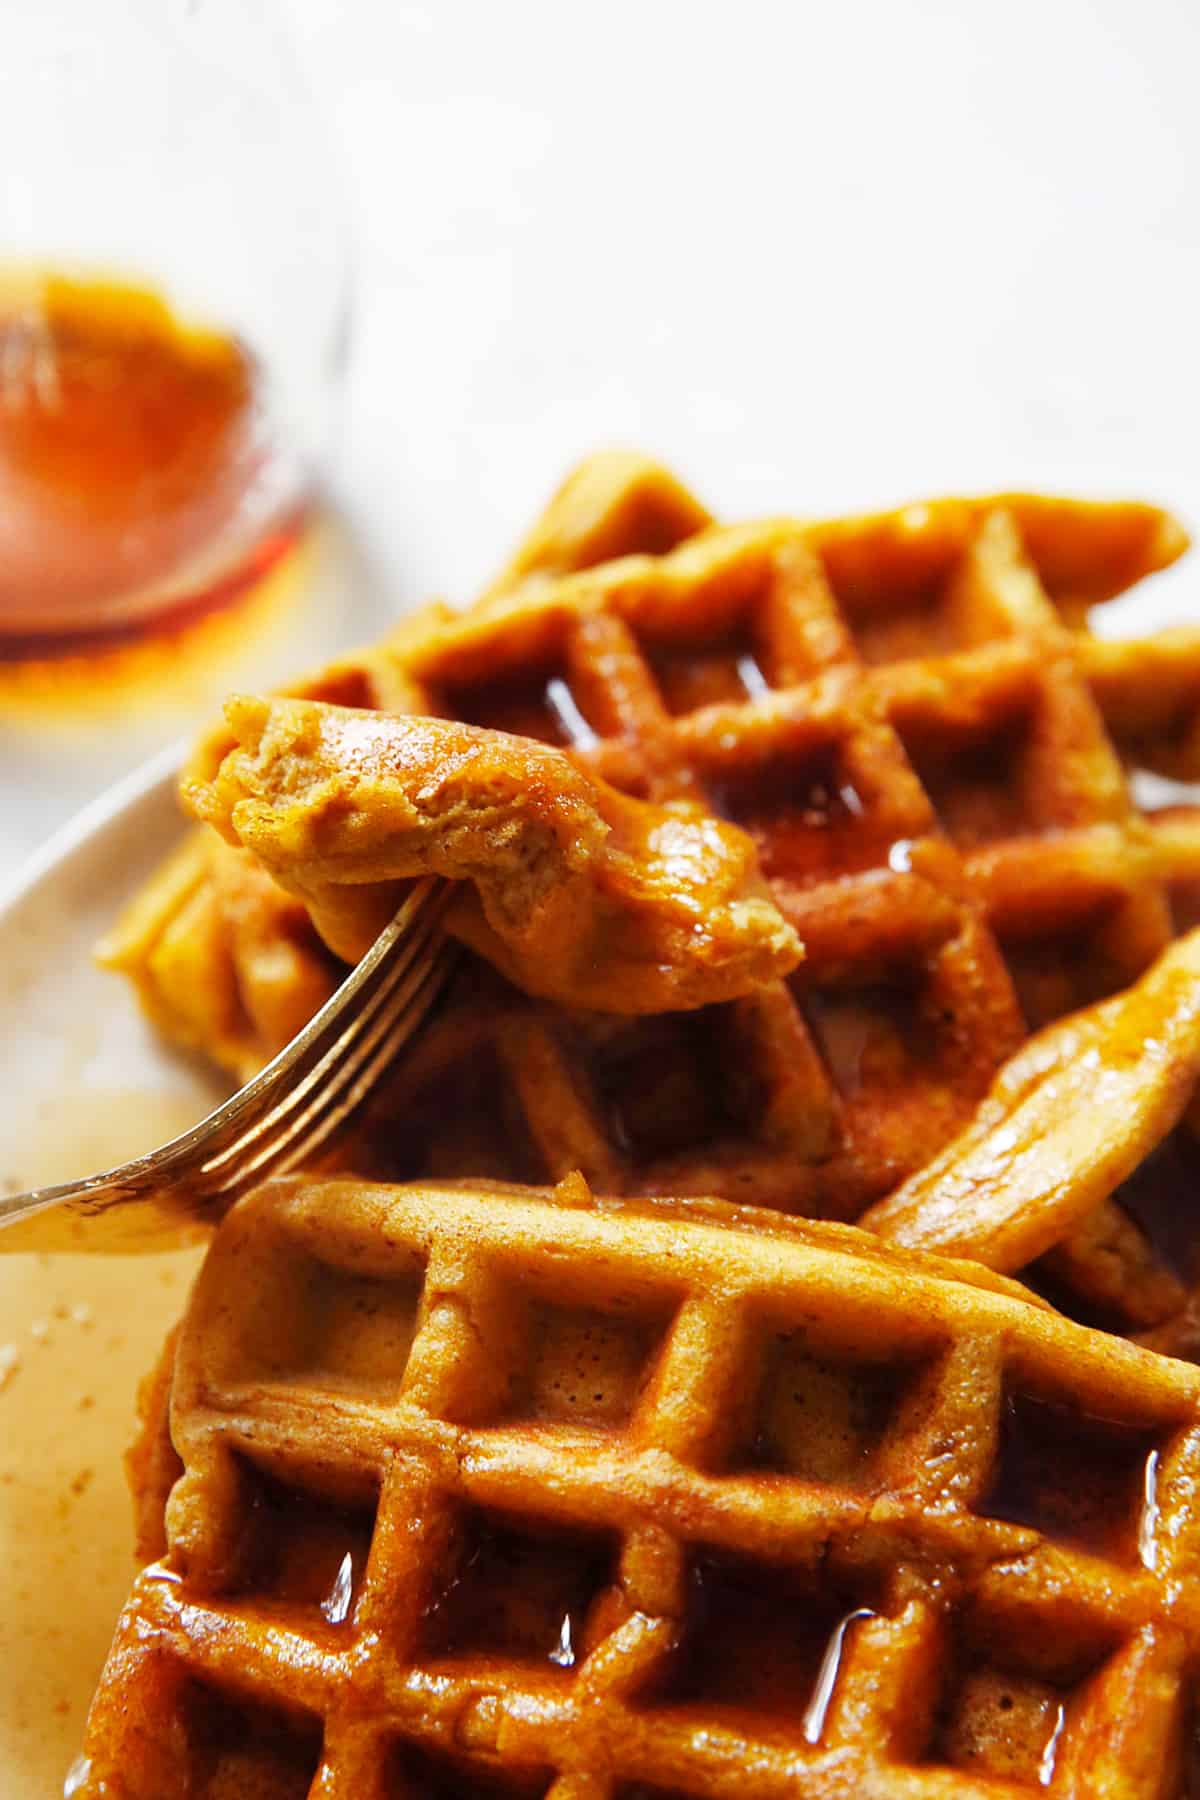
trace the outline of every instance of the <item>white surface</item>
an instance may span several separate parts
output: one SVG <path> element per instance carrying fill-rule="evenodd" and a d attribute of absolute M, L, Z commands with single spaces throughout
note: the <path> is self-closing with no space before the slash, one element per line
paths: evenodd
<path fill-rule="evenodd" d="M 1200 115 L 1193 93 L 1200 56 L 1200 9 L 1187 0 L 1053 0 L 791 3 L 787 0 L 611 0 L 593 8 L 547 0 L 278 0 L 340 148 L 358 243 L 355 340 L 337 489 L 370 570 L 335 620 L 342 635 L 359 635 L 432 590 L 468 596 L 574 458 L 600 443 L 641 444 L 677 464 L 720 513 L 845 508 L 938 491 L 1017 484 L 1093 492 L 1136 491 L 1199 519 Z M 0 850 L 29 846 L 92 784 L 130 761 L 119 724 L 81 771 L 33 746 L 27 800 L 12 796 Z M 1187 569 L 1147 588 L 1140 619 L 1200 615 L 1198 579 Z"/>
<path fill-rule="evenodd" d="M 1101 489 L 1131 481 L 1189 505 L 1200 462 L 1196 322 L 1200 290 L 1200 10 L 1188 0 L 911 0 L 608 1 L 600 6 L 490 0 L 281 0 L 342 147 L 360 240 L 358 333 L 344 471 L 347 492 L 404 597 L 433 584 L 468 592 L 569 460 L 600 442 L 637 442 L 676 460 L 720 510 L 735 514 L 785 507 L 840 507 L 948 488 L 1043 482 Z"/>

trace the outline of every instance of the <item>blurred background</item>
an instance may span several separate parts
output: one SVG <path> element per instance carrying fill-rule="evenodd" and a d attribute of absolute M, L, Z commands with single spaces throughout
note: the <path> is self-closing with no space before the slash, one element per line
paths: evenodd
<path fill-rule="evenodd" d="M 231 686 L 261 686 L 366 636 L 430 593 L 469 599 L 574 459 L 604 444 L 643 447 L 673 464 L 719 515 L 852 509 L 940 492 L 1018 486 L 1151 497 L 1197 519 L 1197 319 L 1200 315 L 1200 11 L 1187 0 L 1013 0 L 1006 6 L 849 0 L 830 7 L 771 0 L 613 0 L 595 9 L 536 0 L 276 0 L 260 65 L 229 56 L 269 84 L 290 60 L 296 79 L 285 106 L 253 102 L 232 150 L 220 110 L 201 110 L 192 137 L 213 144 L 209 177 L 191 171 L 174 215 L 181 228 L 198 207 L 219 258 L 221 221 L 241 189 L 237 167 L 269 164 L 271 229 L 250 228 L 268 360 L 323 281 L 331 295 L 312 336 L 338 387 L 318 451 L 326 498 L 321 523 L 271 569 L 265 587 L 159 657 L 14 660 L 0 681 L 1 858 L 5 875 L 81 802 L 155 748 L 187 732 Z M 1197 579 L 1186 563 L 1131 601 L 1149 624 L 1200 613 Z M 220 20 L 221 0 L 162 0 L 181 36 Z"/>

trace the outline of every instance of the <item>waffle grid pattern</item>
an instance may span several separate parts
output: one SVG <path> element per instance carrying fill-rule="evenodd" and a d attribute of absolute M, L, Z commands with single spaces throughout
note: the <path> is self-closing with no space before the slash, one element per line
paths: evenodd
<path fill-rule="evenodd" d="M 789 984 L 702 1017 L 631 1029 L 592 1017 L 565 1031 L 560 1017 L 516 998 L 479 1005 L 426 1044 L 428 1080 L 452 1084 L 456 1056 L 498 1058 L 520 1130 L 499 1133 L 478 1173 L 496 1174 L 496 1143 L 522 1143 L 525 1162 L 501 1161 L 500 1172 L 542 1180 L 578 1167 L 605 1191 L 717 1193 L 814 1215 L 853 1217 L 936 1151 L 968 1117 L 998 1066 L 1032 1027 L 1128 985 L 1170 941 L 1200 879 L 1200 812 L 1137 810 L 1089 679 L 1093 663 L 1106 672 L 1097 689 L 1137 739 L 1139 755 L 1160 762 L 1132 676 L 1121 686 L 1113 647 L 1067 626 L 1024 548 L 1017 513 L 980 506 L 932 575 L 928 518 L 901 515 L 860 528 L 772 525 L 711 531 L 665 557 L 614 563 L 531 597 L 511 596 L 420 635 L 404 662 L 408 705 L 563 743 L 591 770 L 633 793 L 699 796 L 753 832 L 778 903 L 807 945 L 807 962 Z M 1058 1259 L 1060 1281 L 1086 1306 L 1112 1303 L 1104 1257 L 1067 1248 Z M 1161 1316 L 1161 1269 L 1122 1286 L 1131 1321 Z M 1178 767 L 1183 680 L 1177 676 L 1158 718 Z M 673 1109 L 651 1068 L 673 1070 L 685 1147 L 671 1147 Z M 1112 1205 L 1087 1238 L 1113 1244 L 1133 1229 Z M 1163 681 L 1163 656 L 1130 652 L 1140 680 Z M 649 1078 L 655 1097 L 649 1131 L 639 1129 L 638 1090 Z M 934 639 L 941 656 L 889 659 Z"/>
<path fill-rule="evenodd" d="M 291 1182 L 260 1190 L 223 1225 L 194 1296 L 176 1367 L 171 1428 L 186 1471 L 168 1507 L 170 1554 L 134 1587 L 92 1715 L 88 1795 L 214 1794 L 250 1769 L 277 1800 L 433 1800 L 458 1795 L 549 1795 L 555 1800 L 722 1800 L 790 1795 L 956 1800 L 1036 1794 L 1150 1800 L 1181 1791 L 1200 1615 L 1196 1593 L 1200 1372 L 1066 1322 L 983 1271 L 894 1252 L 858 1232 L 744 1215 L 716 1205 L 592 1202 L 581 1182 L 547 1193 Z"/>
<path fill-rule="evenodd" d="M 371 1174 L 559 1179 L 575 1167 L 604 1192 L 710 1193 L 814 1216 L 856 1217 L 952 1139 L 1028 1029 L 1128 985 L 1195 913 L 1200 892 L 1200 813 L 1190 806 L 1141 811 L 1131 801 L 1124 763 L 1185 776 L 1200 774 L 1200 632 L 1117 645 L 1086 630 L 1087 609 L 1178 554 L 1183 535 L 1152 509 L 1009 498 L 931 503 L 872 518 L 717 528 L 665 472 L 637 458 L 600 458 L 569 482 L 482 604 L 462 616 L 437 607 L 295 690 L 339 704 L 447 714 L 544 738 L 630 792 L 697 795 L 753 832 L 779 902 L 808 945 L 808 960 L 787 985 L 707 1013 L 635 1023 L 539 1007 L 478 969 L 369 1122 L 356 1166 Z M 185 854 L 187 895 L 165 880 L 126 940 L 123 958 L 157 1015 L 188 1041 L 217 1047 L 242 1076 L 295 1029 L 289 999 L 326 990 L 333 977 L 292 902 L 254 892 L 247 858 L 202 837 Z M 1073 1309 L 1124 1328 L 1155 1327 L 1182 1304 L 1183 1290 L 1117 1203 L 1054 1253 L 1054 1291 Z"/>

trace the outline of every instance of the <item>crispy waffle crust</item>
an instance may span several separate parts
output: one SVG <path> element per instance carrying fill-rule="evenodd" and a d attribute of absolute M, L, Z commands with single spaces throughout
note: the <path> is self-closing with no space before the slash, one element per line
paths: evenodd
<path fill-rule="evenodd" d="M 546 1191 L 283 1181 L 242 1201 L 218 1231 L 185 1320 L 174 1367 L 171 1432 L 184 1472 L 168 1503 L 168 1552 L 136 1582 L 90 1715 L 88 1800 L 163 1800 L 163 1796 L 345 1800 L 530 1795 L 566 1800 L 773 1799 L 962 1800 L 1049 1792 L 1101 1800 L 1166 1800 L 1181 1793 L 1200 1614 L 1197 1587 L 1200 1371 L 1067 1322 L 1012 1284 L 972 1266 L 895 1250 L 851 1227 L 812 1226 L 705 1202 L 593 1201 L 580 1180 Z"/>

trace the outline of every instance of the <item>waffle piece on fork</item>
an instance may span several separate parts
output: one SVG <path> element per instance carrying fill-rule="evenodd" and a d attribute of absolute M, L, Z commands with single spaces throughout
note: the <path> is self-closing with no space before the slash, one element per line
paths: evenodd
<path fill-rule="evenodd" d="M 158 1800 L 167 1794 L 355 1800 L 534 1795 L 559 1800 L 834 1800 L 1012 1800 L 1039 1793 L 1102 1800 L 1175 1800 L 1182 1795 L 1200 1625 L 1194 1570 L 1200 1541 L 1200 1371 L 1064 1321 L 1014 1285 L 977 1267 L 894 1250 L 855 1228 L 805 1224 L 708 1202 L 594 1201 L 578 1179 L 554 1192 L 286 1180 L 263 1187 L 220 1226 L 184 1321 L 172 1372 L 171 1429 L 182 1472 L 167 1507 L 167 1552 L 135 1582 L 91 1714 L 80 1794 L 93 1800 Z"/>
<path fill-rule="evenodd" d="M 242 746 L 214 765 L 202 759 L 186 773 L 182 788 L 187 805 L 233 843 L 251 847 L 279 881 L 303 899 L 326 943 L 352 963 L 366 954 L 401 902 L 405 882 L 432 873 L 456 884 L 445 928 L 503 971 L 521 989 L 562 1003 L 636 1014 L 694 1007 L 746 994 L 796 967 L 802 948 L 771 900 L 748 835 L 687 800 L 664 806 L 631 797 L 582 772 L 559 750 L 530 740 L 447 720 L 380 715 L 298 699 L 256 700 L 242 697 L 225 709 Z"/>

